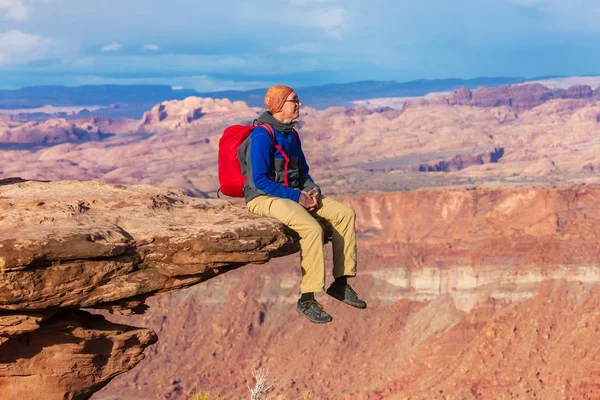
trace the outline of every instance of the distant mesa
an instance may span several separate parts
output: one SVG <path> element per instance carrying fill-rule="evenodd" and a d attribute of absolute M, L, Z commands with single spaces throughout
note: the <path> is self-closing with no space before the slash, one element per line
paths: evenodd
<path fill-rule="evenodd" d="M 600 99 L 600 87 L 594 90 L 588 85 L 577 85 L 564 89 L 550 89 L 539 83 L 529 84 L 507 86 L 502 86 L 494 88 L 482 87 L 473 91 L 465 87 L 452 91 L 447 97 L 447 103 L 450 105 L 467 105 L 481 107 L 496 107 L 504 105 L 510 107 L 517 113 L 534 108 L 552 99 Z"/>
<path fill-rule="evenodd" d="M 154 106 L 151 110 L 144 113 L 140 127 L 142 130 L 149 130 L 178 129 L 187 127 L 195 121 L 202 118 L 207 119 L 219 119 L 223 120 L 229 117 L 235 119 L 241 119 L 256 116 L 257 112 L 249 107 L 246 103 L 239 101 L 233 102 L 227 99 L 199 98 L 201 97 L 188 97 L 183 100 L 172 100 L 163 102 Z"/>

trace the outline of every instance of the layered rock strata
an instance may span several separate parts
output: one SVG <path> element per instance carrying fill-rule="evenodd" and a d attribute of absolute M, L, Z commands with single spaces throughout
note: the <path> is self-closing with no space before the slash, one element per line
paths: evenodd
<path fill-rule="evenodd" d="M 0 399 L 84 399 L 103 386 L 115 376 L 132 368 L 143 358 L 143 349 L 156 341 L 156 335 L 150 330 L 115 324 L 77 309 L 82 308 L 107 309 L 114 313 L 129 314 L 144 311 L 144 299 L 150 296 L 191 286 L 248 263 L 264 263 L 274 255 L 291 253 L 296 249 L 280 224 L 273 220 L 260 219 L 226 201 L 189 198 L 181 192 L 145 186 L 127 186 L 81 181 L 43 182 L 12 180 L 0 182 Z"/>

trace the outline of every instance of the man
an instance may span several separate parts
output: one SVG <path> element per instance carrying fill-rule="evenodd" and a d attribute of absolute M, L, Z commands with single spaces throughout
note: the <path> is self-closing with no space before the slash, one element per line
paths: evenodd
<path fill-rule="evenodd" d="M 299 113 L 301 102 L 292 88 L 280 85 L 269 88 L 263 101 L 268 109 L 258 119 L 258 124 L 269 124 L 273 129 L 276 141 L 275 146 L 267 128 L 258 126 L 238 150 L 243 175 L 248 177 L 244 187 L 244 194 L 248 209 L 254 214 L 277 219 L 298 233 L 300 237 L 302 278 L 300 287 L 301 296 L 297 303 L 297 311 L 315 323 L 327 323 L 333 319 L 314 298 L 314 293 L 325 291 L 325 265 L 323 249 L 324 234 L 321 226 L 314 217 L 318 215 L 330 222 L 333 228 L 332 240 L 334 265 L 333 272 L 335 280 L 327 290 L 328 295 L 355 307 L 365 309 L 366 305 L 347 282 L 347 278 L 356 276 L 355 213 L 353 209 L 327 197 L 322 197 L 320 188 L 315 184 L 309 174 L 309 168 L 303 153 L 300 140 L 294 129 Z"/>

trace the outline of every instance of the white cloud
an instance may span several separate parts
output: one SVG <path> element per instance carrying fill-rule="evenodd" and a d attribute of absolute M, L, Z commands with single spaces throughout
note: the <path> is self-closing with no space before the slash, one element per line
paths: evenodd
<path fill-rule="evenodd" d="M 5 64 L 25 64 L 31 61 L 42 59 L 48 55 L 52 41 L 40 36 L 27 34 L 17 30 L 11 30 L 0 34 L 0 65 Z"/>
<path fill-rule="evenodd" d="M 7 20 L 23 21 L 28 19 L 29 15 L 29 11 L 25 5 L 24 0 L 0 0 L 0 19 Z"/>
<path fill-rule="evenodd" d="M 288 0 L 292 8 L 287 14 L 291 20 L 290 23 L 299 26 L 315 26 L 323 29 L 326 36 L 332 37 L 337 39 L 341 39 L 351 13 L 346 9 L 336 5 L 333 3 L 338 3 L 338 0 Z"/>
<path fill-rule="evenodd" d="M 345 32 L 351 25 L 353 13 L 352 6 L 344 2 L 342 7 L 340 0 L 289 0 L 274 4 L 269 0 L 257 0 L 257 3 L 242 3 L 242 7 L 237 10 L 246 21 L 252 20 L 269 24 L 274 23 L 286 27 L 285 33 L 293 32 L 296 30 L 288 27 L 316 28 L 328 37 L 342 39 Z"/>
<path fill-rule="evenodd" d="M 345 26 L 345 22 L 348 16 L 348 12 L 344 8 L 333 8 L 317 9 L 313 10 L 313 20 L 317 26 L 321 26 L 327 35 L 341 40 Z"/>
<path fill-rule="evenodd" d="M 153 51 L 160 51 L 161 49 L 158 45 L 152 44 L 148 44 L 144 46 L 143 47 L 144 50 Z"/>
<path fill-rule="evenodd" d="M 103 52 L 114 52 L 120 50 L 122 47 L 123 46 L 117 43 L 112 43 L 102 47 L 101 50 Z"/>

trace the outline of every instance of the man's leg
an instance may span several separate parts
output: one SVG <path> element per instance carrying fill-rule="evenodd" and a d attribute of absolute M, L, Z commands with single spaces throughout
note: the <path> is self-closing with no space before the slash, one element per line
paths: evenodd
<path fill-rule="evenodd" d="M 297 232 L 300 236 L 302 278 L 300 287 L 302 295 L 297 304 L 297 311 L 312 322 L 321 324 L 330 322 L 332 318 L 314 298 L 314 292 L 324 292 L 325 277 L 323 247 L 323 231 L 321 225 L 310 215 L 306 209 L 294 201 L 270 196 L 260 196 L 248 202 L 247 207 L 252 213 L 262 216 L 275 218 Z"/>
<path fill-rule="evenodd" d="M 333 262 L 334 266 L 333 271 L 334 278 L 339 278 L 343 276 L 350 277 L 356 276 L 357 255 L 356 244 L 355 221 L 355 213 L 353 209 L 335 200 L 325 197 L 321 198 L 322 206 L 316 212 L 316 214 L 330 222 L 333 228 L 332 236 Z"/>
<path fill-rule="evenodd" d="M 325 273 L 323 249 L 323 231 L 321 225 L 310 215 L 306 209 L 296 202 L 286 199 L 263 195 L 256 198 L 247 203 L 247 207 L 253 213 L 260 216 L 271 217 L 277 219 L 298 233 L 300 237 L 302 278 L 300 288 L 302 293 L 321 292 L 325 290 Z"/>
<path fill-rule="evenodd" d="M 356 246 L 355 217 L 355 213 L 353 209 L 341 203 L 327 197 L 323 197 L 319 209 L 314 212 L 330 222 L 333 228 L 332 237 L 333 256 L 334 266 L 333 272 L 335 279 L 333 283 L 327 290 L 328 294 L 337 299 L 355 307 L 363 309 L 367 307 L 366 302 L 359 298 L 357 294 L 347 282 L 347 278 L 356 276 L 357 253 Z"/>

